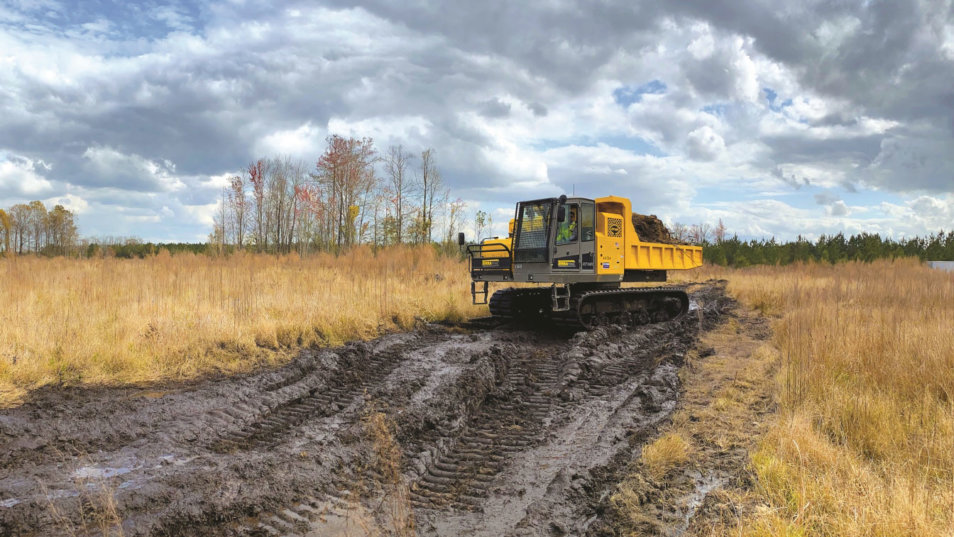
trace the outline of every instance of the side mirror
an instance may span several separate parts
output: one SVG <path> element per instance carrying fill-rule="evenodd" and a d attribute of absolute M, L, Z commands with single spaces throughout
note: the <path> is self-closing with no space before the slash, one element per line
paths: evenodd
<path fill-rule="evenodd" d="M 459 232 L 458 235 L 458 242 L 459 246 L 463 246 L 465 243 L 465 236 L 463 232 Z"/>
<path fill-rule="evenodd" d="M 566 207 L 562 205 L 558 208 L 558 210 L 557 221 L 561 223 L 565 221 L 566 219 Z"/>

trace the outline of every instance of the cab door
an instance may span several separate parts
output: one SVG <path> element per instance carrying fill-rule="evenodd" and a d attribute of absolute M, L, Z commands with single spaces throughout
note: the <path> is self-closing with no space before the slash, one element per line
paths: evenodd
<path fill-rule="evenodd" d="M 565 220 L 557 223 L 552 259 L 551 268 L 554 273 L 576 274 L 580 272 L 582 266 L 580 240 L 580 204 L 575 202 L 567 202 L 562 205 Z"/>
<path fill-rule="evenodd" d="M 595 260 L 596 248 L 595 233 L 596 229 L 595 212 L 595 202 L 585 200 L 580 202 L 580 212 L 579 217 L 580 231 L 579 235 L 580 245 L 581 272 L 585 274 L 595 274 L 596 270 Z"/>

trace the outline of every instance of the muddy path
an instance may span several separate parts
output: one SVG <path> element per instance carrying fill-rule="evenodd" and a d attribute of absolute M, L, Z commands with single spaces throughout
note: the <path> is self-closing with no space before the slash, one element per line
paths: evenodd
<path fill-rule="evenodd" d="M 725 316 L 731 304 L 719 282 L 692 289 L 693 309 L 680 321 L 628 329 L 609 327 L 574 335 L 509 327 L 464 330 L 434 327 L 333 349 L 307 351 L 283 368 L 251 375 L 155 389 L 42 390 L 19 408 L 0 411 L 0 535 L 414 535 L 584 535 L 600 517 L 606 497 L 614 487 L 614 469 L 626 464 L 674 409 L 679 395 L 678 370 L 687 351 Z"/>

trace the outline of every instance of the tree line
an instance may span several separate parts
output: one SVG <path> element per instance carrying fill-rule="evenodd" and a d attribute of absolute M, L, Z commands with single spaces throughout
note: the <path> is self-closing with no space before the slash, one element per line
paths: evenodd
<path fill-rule="evenodd" d="M 406 243 L 421 244 L 435 242 L 451 244 L 454 231 L 461 225 L 464 203 L 460 200 L 451 200 L 436 163 L 436 153 L 430 147 L 413 154 L 401 145 L 391 146 L 381 155 L 370 139 L 331 135 L 326 140 L 326 149 L 312 164 L 287 157 L 262 158 L 251 163 L 238 175 L 232 177 L 223 192 L 209 242 L 211 249 L 220 252 L 244 249 L 257 252 L 284 253 L 295 251 L 303 254 L 319 251 L 338 253 L 358 244 L 369 244 L 375 247 Z"/>
<path fill-rule="evenodd" d="M 922 260 L 945 261 L 954 261 L 954 231 L 946 233 L 942 231 L 925 237 L 904 238 L 896 240 L 875 234 L 863 233 L 846 237 L 843 233 L 823 235 L 813 242 L 800 236 L 794 241 L 778 242 L 774 239 L 744 241 L 734 237 L 702 242 L 704 259 L 707 263 L 736 267 L 765 264 L 771 265 L 810 261 L 832 263 L 851 261 L 871 262 L 877 259 L 890 258 L 916 257 Z"/>
<path fill-rule="evenodd" d="M 722 266 L 743 267 L 754 265 L 785 265 L 797 262 L 820 262 L 835 263 L 849 261 L 869 262 L 877 259 L 915 257 L 921 260 L 944 261 L 954 261 L 954 231 L 948 232 L 941 231 L 924 237 L 902 238 L 897 240 L 866 232 L 856 235 L 846 236 L 842 233 L 821 235 L 817 240 L 811 241 L 799 235 L 794 241 L 779 242 L 775 238 L 742 240 L 736 236 L 728 237 L 726 228 L 721 219 L 715 226 L 705 223 L 690 225 L 674 223 L 670 232 L 671 236 L 678 241 L 702 246 L 705 262 Z"/>
<path fill-rule="evenodd" d="M 427 148 L 415 154 L 396 144 L 380 155 L 370 138 L 357 138 L 329 135 L 325 151 L 312 164 L 286 157 L 261 158 L 248 165 L 240 175 L 233 176 L 223 193 L 208 243 L 146 243 L 134 238 L 101 238 L 87 241 L 78 236 L 74 214 L 59 204 L 49 211 L 41 201 L 17 204 L 0 212 L 0 255 L 22 254 L 127 257 L 146 257 L 166 248 L 171 253 L 219 254 L 242 249 L 256 252 L 277 253 L 341 252 L 359 243 L 380 247 L 399 244 L 438 244 L 447 252 L 457 251 L 454 235 L 463 225 L 464 202 L 452 199 L 438 168 L 434 149 Z M 786 242 L 762 239 L 742 240 L 735 236 L 729 237 L 721 219 L 717 224 L 673 225 L 670 233 L 674 239 L 703 246 L 706 263 L 736 267 L 814 261 L 818 262 L 867 261 L 883 258 L 914 257 L 924 260 L 954 260 L 954 231 L 898 240 L 867 233 L 823 235 L 814 242 L 802 237 Z M 472 223 L 476 239 L 493 224 L 488 214 L 478 210 Z"/>
<path fill-rule="evenodd" d="M 52 210 L 48 210 L 43 202 L 38 200 L 14 205 L 6 210 L 0 209 L 0 255 L 21 255 L 30 253 L 50 256 L 75 254 L 79 238 L 73 213 L 60 205 L 55 205 Z"/>

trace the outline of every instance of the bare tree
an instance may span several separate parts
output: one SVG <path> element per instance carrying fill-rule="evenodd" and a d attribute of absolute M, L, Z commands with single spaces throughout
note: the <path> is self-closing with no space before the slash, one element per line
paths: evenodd
<path fill-rule="evenodd" d="M 244 248 L 245 233 L 247 225 L 248 199 L 245 192 L 246 184 L 246 175 L 241 176 L 233 176 L 230 181 L 230 188 L 228 192 L 228 208 L 231 214 L 230 220 L 234 244 L 239 249 Z"/>
<path fill-rule="evenodd" d="M 305 182 L 296 189 L 296 198 L 302 216 L 299 220 L 299 237 L 310 245 L 320 250 L 326 249 L 332 244 L 330 217 L 330 208 L 327 196 L 327 190 L 320 182 L 320 176 L 316 173 L 309 174 L 310 180 Z"/>
<path fill-rule="evenodd" d="M 474 241 L 479 242 L 484 229 L 493 225 L 489 215 L 485 211 L 479 210 L 475 213 L 474 230 Z"/>
<path fill-rule="evenodd" d="M 300 160 L 288 161 L 288 169 L 287 174 L 289 179 L 290 193 L 290 207 L 285 221 L 286 229 L 285 235 L 287 238 L 285 246 L 286 253 L 290 252 L 296 242 L 302 242 L 298 234 L 299 230 L 299 221 L 303 215 L 301 200 L 299 198 L 298 194 L 301 188 L 305 184 L 306 178 L 306 166 L 304 162 Z"/>
<path fill-rule="evenodd" d="M 0 208 L 0 236 L 2 236 L 3 255 L 10 255 L 10 241 L 13 231 L 13 221 L 9 214 Z"/>
<path fill-rule="evenodd" d="M 221 196 L 221 201 L 218 206 L 218 212 L 213 218 L 213 230 L 209 237 L 209 244 L 214 248 L 214 252 L 219 255 L 224 254 L 226 250 L 227 238 L 228 206 L 227 202 L 228 196 L 228 189 L 223 188 Z"/>
<path fill-rule="evenodd" d="M 249 180 L 252 185 L 253 221 L 253 239 L 255 243 L 256 250 L 260 252 L 266 251 L 268 246 L 267 239 L 267 233 L 269 226 L 268 218 L 269 214 L 266 197 L 267 187 L 267 165 L 265 159 L 260 159 L 254 163 L 250 164 L 248 168 Z"/>
<path fill-rule="evenodd" d="M 705 244 L 709 242 L 712 230 L 711 225 L 706 223 L 702 223 L 698 224 L 694 224 L 689 231 L 689 239 L 695 244 Z"/>
<path fill-rule="evenodd" d="M 718 244 L 724 242 L 726 234 L 726 228 L 724 224 L 722 219 L 720 218 L 716 227 L 713 232 L 715 242 Z"/>
<path fill-rule="evenodd" d="M 385 159 L 385 168 L 387 175 L 387 191 L 390 207 L 393 211 L 393 216 L 395 223 L 396 242 L 400 244 L 404 239 L 403 235 L 405 226 L 405 199 L 407 192 L 410 161 L 413 157 L 411 153 L 405 152 L 402 145 L 389 146 L 388 154 Z"/>
<path fill-rule="evenodd" d="M 417 242 L 421 243 L 430 242 L 434 218 L 434 210 L 438 195 L 443 191 L 441 175 L 436 166 L 435 153 L 434 149 L 428 148 L 421 152 L 420 173 L 418 177 L 418 186 L 421 197 L 421 203 L 415 229 Z"/>
<path fill-rule="evenodd" d="M 454 244 L 454 232 L 460 228 L 463 212 L 466 207 L 466 203 L 460 198 L 457 198 L 448 204 L 447 231 L 445 242 L 450 244 Z"/>
<path fill-rule="evenodd" d="M 297 221 L 299 217 L 301 202 L 298 193 L 305 180 L 304 162 L 286 157 L 271 159 L 268 166 L 269 179 L 268 184 L 268 204 L 270 215 L 269 221 L 271 225 L 269 233 L 272 238 L 271 242 L 279 253 L 287 253 L 291 251 L 296 239 Z"/>
<path fill-rule="evenodd" d="M 286 159 L 275 158 L 269 160 L 268 168 L 267 195 L 267 209 L 269 216 L 267 220 L 269 226 L 266 232 L 271 238 L 270 243 L 274 245 L 277 252 L 283 252 L 286 240 L 286 220 L 288 220 L 289 206 L 289 186 L 288 169 L 290 162 Z"/>
<path fill-rule="evenodd" d="M 46 227 L 47 211 L 45 205 L 39 200 L 30 201 L 29 232 L 33 241 L 33 252 L 39 253 L 46 244 Z"/>
<path fill-rule="evenodd" d="M 688 226 L 679 222 L 674 222 L 670 230 L 670 233 L 673 238 L 674 239 L 680 242 L 686 242 L 690 241 L 690 231 Z"/>

